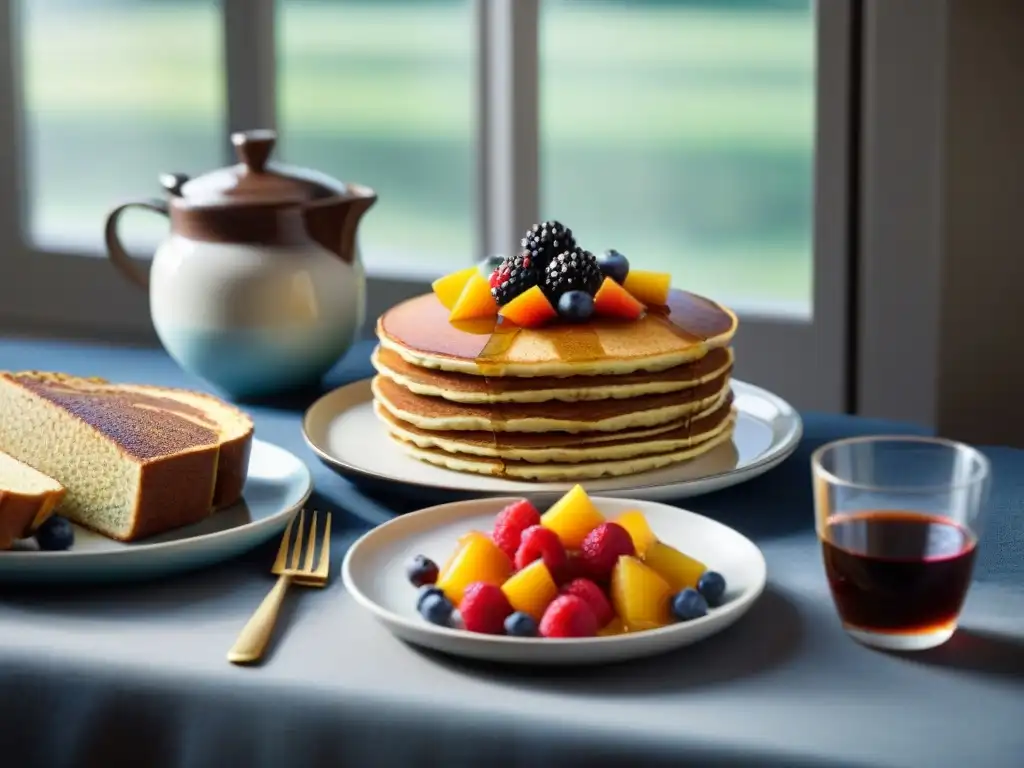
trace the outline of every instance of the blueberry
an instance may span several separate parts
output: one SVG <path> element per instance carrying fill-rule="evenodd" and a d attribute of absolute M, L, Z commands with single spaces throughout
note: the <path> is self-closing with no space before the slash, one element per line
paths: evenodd
<path fill-rule="evenodd" d="M 686 588 L 672 597 L 671 609 L 676 618 L 683 622 L 699 618 L 706 615 L 708 611 L 708 606 L 704 597 L 698 592 L 691 588 Z"/>
<path fill-rule="evenodd" d="M 427 584 L 419 588 L 416 603 L 418 610 L 422 603 L 428 596 L 432 594 L 444 596 L 444 592 L 432 584 Z"/>
<path fill-rule="evenodd" d="M 716 606 L 720 605 L 726 589 L 726 583 L 724 578 L 720 573 L 708 570 L 700 578 L 697 585 L 697 590 L 706 600 L 709 605 Z"/>
<path fill-rule="evenodd" d="M 427 621 L 440 626 L 448 626 L 451 619 L 454 607 L 450 601 L 441 594 L 431 594 L 426 596 L 419 602 L 419 612 Z"/>
<path fill-rule="evenodd" d="M 490 275 L 503 261 L 503 256 L 499 255 L 490 255 L 481 261 L 479 266 L 481 271 L 486 275 Z"/>
<path fill-rule="evenodd" d="M 438 566 L 430 559 L 422 555 L 417 555 L 406 565 L 406 574 L 408 579 L 414 586 L 418 587 L 428 584 L 432 584 L 436 582 L 438 575 Z"/>
<path fill-rule="evenodd" d="M 506 633 L 511 636 L 522 637 L 533 637 L 537 635 L 538 630 L 538 626 L 535 620 L 530 615 L 523 612 L 514 612 L 506 618 L 504 625 Z"/>
<path fill-rule="evenodd" d="M 575 290 L 564 293 L 559 299 L 557 308 L 560 317 L 567 320 L 582 321 L 589 319 L 593 312 L 593 298 L 584 291 Z"/>
<path fill-rule="evenodd" d="M 46 551 L 60 551 L 70 549 L 74 542 L 74 531 L 69 521 L 62 517 L 54 515 L 46 520 L 36 531 L 34 535 L 40 549 Z"/>
<path fill-rule="evenodd" d="M 629 271 L 629 263 L 625 256 L 615 250 L 609 250 L 598 256 L 597 261 L 603 275 L 611 278 L 620 285 L 624 283 Z"/>

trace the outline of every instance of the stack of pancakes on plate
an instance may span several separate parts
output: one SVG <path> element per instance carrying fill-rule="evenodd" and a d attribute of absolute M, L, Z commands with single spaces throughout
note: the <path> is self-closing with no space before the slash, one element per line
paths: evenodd
<path fill-rule="evenodd" d="M 729 382 L 734 358 L 729 345 L 738 324 L 732 311 L 701 297 L 673 289 L 667 307 L 650 311 L 637 322 L 598 318 L 579 324 L 562 324 L 534 329 L 506 327 L 493 321 L 449 322 L 448 311 L 432 293 L 399 304 L 379 318 L 373 363 L 378 373 L 372 384 L 375 411 L 399 446 L 417 459 L 458 471 L 541 481 L 573 481 L 637 473 L 692 459 L 731 439 L 735 418 Z"/>

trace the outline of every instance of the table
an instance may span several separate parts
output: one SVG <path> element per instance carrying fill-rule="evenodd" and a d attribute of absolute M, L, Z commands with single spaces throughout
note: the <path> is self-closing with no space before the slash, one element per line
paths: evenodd
<path fill-rule="evenodd" d="M 458 661 L 413 649 L 395 640 L 350 599 L 337 577 L 326 590 L 294 592 L 284 614 L 282 638 L 262 668 L 235 668 L 223 660 L 237 633 L 272 584 L 268 571 L 275 543 L 220 567 L 147 584 L 89 589 L 0 589 L 0 766 L 200 767 L 357 766 L 786 766 L 1024 766 L 1024 451 L 989 447 L 996 482 L 990 526 L 979 551 L 977 579 L 966 605 L 963 629 L 943 649 L 903 658 L 863 648 L 844 636 L 829 603 L 812 528 L 808 459 L 811 449 L 832 438 L 877 432 L 923 432 L 910 426 L 806 413 L 806 435 L 795 455 L 776 470 L 743 486 L 685 502 L 685 506 L 728 523 L 754 539 L 765 550 L 770 586 L 747 617 L 718 637 L 674 655 L 600 669 L 532 672 Z M 301 438 L 298 419 L 309 398 L 252 407 L 259 437 L 286 447 L 307 461 L 315 474 L 314 506 L 340 513 L 331 551 L 336 565 L 355 536 L 408 506 L 393 499 L 371 500 L 318 463 Z M 120 380 L 202 388 L 159 351 L 70 344 L 0 341 L 0 367 L 59 370 Z M 332 387 L 370 374 L 368 346 L 360 345 L 325 380 Z"/>

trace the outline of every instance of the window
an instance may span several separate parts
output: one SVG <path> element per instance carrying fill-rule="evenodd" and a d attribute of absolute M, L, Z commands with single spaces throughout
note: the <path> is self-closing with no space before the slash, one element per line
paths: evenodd
<path fill-rule="evenodd" d="M 280 130 L 279 158 L 375 187 L 382 197 L 361 228 L 361 247 L 370 279 L 370 312 L 379 311 L 399 297 L 426 290 L 430 278 L 491 253 L 510 250 L 527 224 L 543 218 L 561 218 L 592 251 L 615 247 L 649 268 L 671 270 L 678 284 L 720 299 L 742 311 L 737 374 L 774 389 L 804 406 L 840 409 L 846 404 L 847 145 L 851 3 L 790 0 L 276 0 L 25 0 L 0 6 L 0 74 L 0 149 L 0 206 L 0 319 L 8 328 L 151 339 L 146 301 L 100 257 L 103 215 L 119 201 L 159 194 L 159 172 L 202 172 L 230 161 L 229 130 L 271 125 Z M 167 225 L 142 213 L 130 221 L 129 239 L 143 259 Z"/>

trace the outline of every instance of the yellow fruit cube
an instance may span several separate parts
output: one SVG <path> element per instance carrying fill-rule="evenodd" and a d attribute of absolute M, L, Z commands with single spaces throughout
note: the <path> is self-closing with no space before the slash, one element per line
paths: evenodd
<path fill-rule="evenodd" d="M 566 549 L 578 549 L 589 532 L 605 521 L 603 517 L 580 485 L 576 485 L 541 516 L 541 524 L 555 532 Z"/>
<path fill-rule="evenodd" d="M 446 309 L 452 310 L 470 278 L 478 271 L 476 267 L 471 267 L 444 276 L 432 282 L 432 290 Z"/>
<path fill-rule="evenodd" d="M 667 273 L 630 269 L 622 286 L 635 298 L 646 305 L 667 305 L 671 282 L 671 275 Z"/>
<path fill-rule="evenodd" d="M 481 275 L 475 268 L 453 307 L 449 316 L 449 321 L 459 321 L 472 320 L 480 318 L 497 318 L 498 306 L 492 295 L 488 280 Z"/>
<path fill-rule="evenodd" d="M 477 537 L 488 538 L 487 534 L 477 531 L 471 531 L 460 536 L 455 549 L 440 568 L 438 578 L 443 578 L 448 571 L 467 542 Z"/>
<path fill-rule="evenodd" d="M 658 541 L 649 547 L 644 556 L 644 562 L 668 583 L 674 593 L 686 588 L 696 588 L 697 582 L 706 569 L 705 565 L 697 560 L 662 542 Z"/>
<path fill-rule="evenodd" d="M 509 578 L 501 587 L 513 610 L 527 613 L 539 622 L 548 606 L 558 595 L 558 588 L 543 560 L 538 559 Z"/>
<path fill-rule="evenodd" d="M 639 510 L 632 510 L 622 514 L 614 521 L 622 527 L 629 533 L 638 556 L 642 558 L 649 547 L 655 542 L 656 538 L 644 516 Z"/>
<path fill-rule="evenodd" d="M 653 570 L 638 559 L 630 556 L 621 556 L 613 569 L 610 589 L 613 607 L 629 631 L 639 631 L 658 628 L 671 622 L 669 601 L 673 591 L 667 582 Z"/>
<path fill-rule="evenodd" d="M 507 555 L 487 536 L 480 534 L 468 538 L 462 546 L 449 566 L 439 578 L 436 584 L 454 605 L 458 605 L 467 586 L 476 582 L 485 582 L 500 587 L 512 573 L 513 566 Z"/>
<path fill-rule="evenodd" d="M 598 636 L 614 636 L 624 634 L 629 631 L 626 627 L 621 618 L 616 616 L 604 627 L 598 631 Z"/>

